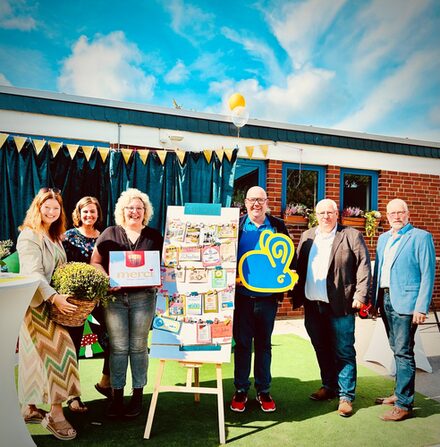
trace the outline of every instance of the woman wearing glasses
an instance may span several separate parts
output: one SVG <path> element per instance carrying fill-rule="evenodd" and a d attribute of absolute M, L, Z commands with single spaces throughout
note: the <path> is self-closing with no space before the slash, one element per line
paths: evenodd
<path fill-rule="evenodd" d="M 74 313 L 77 307 L 67 301 L 67 296 L 59 294 L 50 286 L 52 274 L 58 264 L 66 262 L 66 256 L 61 240 L 65 230 L 65 217 L 62 200 L 59 190 L 43 188 L 32 201 L 20 230 L 17 245 L 20 263 L 20 273 L 36 275 L 40 280 L 40 284 L 26 312 L 19 336 L 19 372 L 18 379 L 19 399 L 23 406 L 23 415 L 26 423 L 40 423 L 50 431 L 59 440 L 70 440 L 75 438 L 77 433 L 63 415 L 62 403 L 71 395 L 80 396 L 80 386 L 75 349 L 70 336 L 64 328 L 50 319 L 49 314 L 50 303 L 55 306 L 64 314 Z M 50 412 L 37 408 L 36 404 L 50 404 Z"/>
<path fill-rule="evenodd" d="M 111 293 L 117 298 L 110 302 L 105 309 L 105 317 L 109 335 L 110 349 L 110 377 L 113 390 L 113 398 L 107 412 L 108 418 L 133 418 L 138 416 L 142 410 L 143 389 L 147 381 L 148 356 L 147 347 L 148 336 L 155 310 L 156 298 L 156 289 L 151 287 L 114 288 Z M 92 255 L 91 264 L 108 274 L 110 251 L 139 251 L 154 250 L 161 251 L 163 239 L 159 232 L 147 226 L 153 214 L 153 208 L 147 195 L 136 189 L 128 189 L 122 193 L 116 204 L 115 211 L 115 220 L 117 225 L 108 228 L 102 232 L 97 241 Z M 124 410 L 123 403 L 123 394 L 126 381 L 127 368 L 129 360 L 132 378 L 133 393 L 128 407 Z"/>
<path fill-rule="evenodd" d="M 97 239 L 100 234 L 99 228 L 102 226 L 102 212 L 101 207 L 98 201 L 95 197 L 87 196 L 80 199 L 73 210 L 72 217 L 74 228 L 70 229 L 65 233 L 65 237 L 63 243 L 66 253 L 68 262 L 81 262 L 90 263 L 91 255 Z M 104 306 L 100 305 L 95 307 L 92 314 L 99 324 L 90 323 L 93 332 L 98 335 L 99 341 L 104 351 L 104 362 L 101 380 L 95 384 L 95 389 L 107 397 L 111 397 L 110 374 L 108 344 L 108 337 L 105 325 L 103 307 Z M 78 360 L 84 328 L 84 324 L 78 327 L 66 327 L 74 343 Z M 88 411 L 88 409 L 78 396 L 71 396 L 67 402 L 71 411 L 80 413 Z"/>

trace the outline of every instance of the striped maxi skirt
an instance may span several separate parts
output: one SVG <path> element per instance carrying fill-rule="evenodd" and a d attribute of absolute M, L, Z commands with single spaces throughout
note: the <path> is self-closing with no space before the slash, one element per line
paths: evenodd
<path fill-rule="evenodd" d="M 75 348 L 68 332 L 61 326 L 50 319 L 49 314 L 49 303 L 43 302 L 40 306 L 33 308 L 29 307 L 26 312 L 24 320 L 20 330 L 19 341 L 19 357 L 18 390 L 19 400 L 22 405 L 32 404 L 36 405 L 44 403 L 53 404 L 60 404 L 71 396 L 80 396 L 80 380 Z"/>

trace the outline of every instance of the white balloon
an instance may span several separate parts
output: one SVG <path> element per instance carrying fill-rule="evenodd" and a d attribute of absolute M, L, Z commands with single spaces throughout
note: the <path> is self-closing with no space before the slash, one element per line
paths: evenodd
<path fill-rule="evenodd" d="M 249 113 L 246 107 L 241 106 L 237 106 L 232 110 L 231 115 L 232 121 L 236 127 L 240 128 L 247 124 L 249 117 Z"/>

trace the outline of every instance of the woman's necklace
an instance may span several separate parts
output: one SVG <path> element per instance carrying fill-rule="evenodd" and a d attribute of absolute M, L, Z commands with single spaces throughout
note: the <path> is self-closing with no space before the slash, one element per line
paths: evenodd
<path fill-rule="evenodd" d="M 136 251 L 137 248 L 141 239 L 141 232 L 138 232 L 134 230 L 125 229 L 124 227 L 120 227 L 123 229 L 123 233 L 128 246 L 131 252 L 132 251 Z"/>

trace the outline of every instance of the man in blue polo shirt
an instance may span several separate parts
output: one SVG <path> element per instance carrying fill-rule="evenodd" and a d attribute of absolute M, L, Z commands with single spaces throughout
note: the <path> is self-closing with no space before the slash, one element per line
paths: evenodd
<path fill-rule="evenodd" d="M 233 334 L 236 345 L 234 351 L 234 384 L 236 389 L 230 407 L 232 411 L 241 412 L 245 411 L 248 398 L 248 392 L 251 384 L 249 379 L 251 367 L 252 347 L 252 339 L 254 342 L 254 383 L 257 393 L 256 399 L 264 412 L 271 412 L 276 410 L 276 405 L 270 394 L 271 376 L 270 370 L 271 362 L 271 337 L 278 306 L 278 300 L 284 298 L 282 293 L 275 294 L 254 292 L 247 289 L 240 282 L 236 289 L 233 329 Z M 247 213 L 240 220 L 239 228 L 238 261 L 246 252 L 259 248 L 259 237 L 264 230 L 269 230 L 275 233 L 289 234 L 283 221 L 267 214 L 268 208 L 267 194 L 263 188 L 255 186 L 248 190 L 245 201 Z M 262 276 L 266 273 L 262 271 Z"/>

